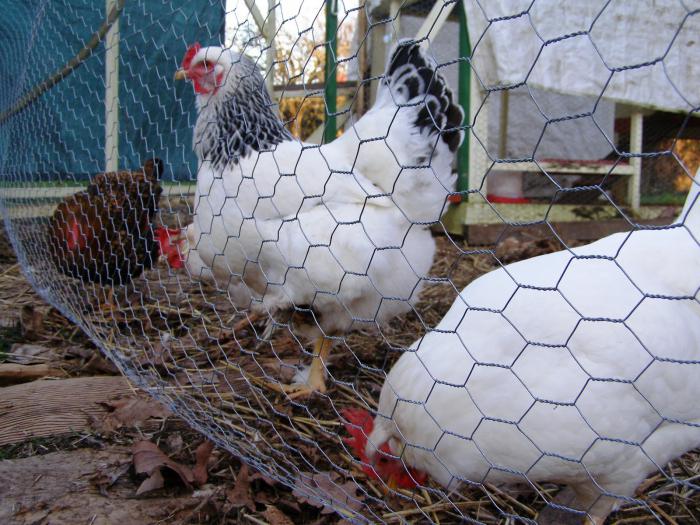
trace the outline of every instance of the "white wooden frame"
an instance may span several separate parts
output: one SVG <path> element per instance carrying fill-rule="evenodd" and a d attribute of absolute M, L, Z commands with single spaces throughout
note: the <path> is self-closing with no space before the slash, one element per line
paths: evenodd
<path fill-rule="evenodd" d="M 105 39 L 106 52 L 105 57 L 105 171 L 117 171 L 119 160 L 119 43 L 120 39 L 119 28 L 119 18 L 117 18 L 109 29 Z M 106 0 L 106 18 L 117 3 L 117 0 Z"/>

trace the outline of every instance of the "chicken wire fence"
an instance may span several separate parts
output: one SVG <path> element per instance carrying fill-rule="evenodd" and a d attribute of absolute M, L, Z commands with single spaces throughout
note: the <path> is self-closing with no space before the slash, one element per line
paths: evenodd
<path fill-rule="evenodd" d="M 205 435 L 263 473 L 354 522 L 561 522 L 565 517 L 602 523 L 612 511 L 618 523 L 697 521 L 700 326 L 698 226 L 693 181 L 696 159 L 698 5 L 690 1 L 620 2 L 393 2 L 189 2 L 112 1 L 36 0 L 7 3 L 3 11 L 0 135 L 2 182 L 0 197 L 5 224 L 26 276 L 44 298 L 83 329 L 130 380 L 156 397 Z M 555 217 L 587 217 L 588 232 L 602 219 L 622 218 L 626 230 L 590 244 L 573 241 Z M 634 201 L 640 187 L 656 183 L 662 162 L 666 186 L 676 192 L 660 210 Z"/>

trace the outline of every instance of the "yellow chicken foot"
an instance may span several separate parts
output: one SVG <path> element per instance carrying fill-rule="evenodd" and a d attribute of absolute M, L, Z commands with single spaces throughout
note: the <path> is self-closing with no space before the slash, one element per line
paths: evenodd
<path fill-rule="evenodd" d="M 327 391 L 325 380 L 325 364 L 332 348 L 333 342 L 321 336 L 316 341 L 314 346 L 313 359 L 311 365 L 307 382 L 303 384 L 299 383 L 288 385 L 266 382 L 267 386 L 276 391 L 286 393 L 290 399 L 296 399 L 308 397 L 315 392 L 319 392 L 323 393 Z"/>
<path fill-rule="evenodd" d="M 108 285 L 104 303 L 99 304 L 97 312 L 105 319 L 110 319 L 118 321 L 125 321 L 125 315 L 117 301 L 115 301 L 114 294 L 115 296 L 114 289 Z"/>
<path fill-rule="evenodd" d="M 105 314 L 112 314 L 117 310 L 117 306 L 114 300 L 114 291 L 112 287 L 108 285 L 106 295 L 105 302 L 100 305 L 99 308 L 100 311 Z"/>

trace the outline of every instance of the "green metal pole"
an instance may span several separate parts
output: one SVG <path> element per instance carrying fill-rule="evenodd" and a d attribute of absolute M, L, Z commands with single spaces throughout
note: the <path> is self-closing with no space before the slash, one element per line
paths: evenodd
<path fill-rule="evenodd" d="M 467 59 L 471 56 L 471 49 L 468 30 L 466 11 L 464 7 L 464 2 L 458 2 L 459 16 L 459 48 L 460 60 L 458 74 L 458 100 L 465 113 L 465 119 L 463 125 L 468 126 L 471 122 L 470 108 L 471 88 L 471 66 Z M 458 152 L 457 159 L 458 174 L 457 187 L 457 191 L 465 191 L 469 189 L 469 153 L 470 131 L 468 128 L 465 133 L 465 138 Z"/>
<path fill-rule="evenodd" d="M 335 139 L 337 130 L 336 126 L 337 96 L 337 66 L 336 62 L 337 50 L 337 0 L 327 0 L 326 5 L 326 39 L 327 43 L 325 67 L 325 87 L 326 119 L 324 133 L 324 142 L 327 143 L 331 142 Z"/>

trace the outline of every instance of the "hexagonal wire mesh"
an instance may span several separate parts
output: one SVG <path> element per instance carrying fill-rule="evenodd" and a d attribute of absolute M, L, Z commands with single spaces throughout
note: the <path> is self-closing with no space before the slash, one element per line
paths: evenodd
<path fill-rule="evenodd" d="M 169 2 L 114 1 L 107 17 L 100 2 L 10 2 L 4 13 L 0 138 L 3 182 L 0 197 L 5 223 L 26 275 L 43 296 L 89 334 L 131 380 L 160 399 L 197 429 L 254 467 L 355 521 L 486 522 L 559 520 L 565 508 L 600 523 L 617 507 L 627 520 L 697 520 L 697 447 L 700 443 L 698 227 L 694 189 L 678 221 L 649 207 L 639 207 L 637 190 L 667 180 L 664 190 L 687 192 L 696 166 L 697 52 L 698 6 L 686 0 L 647 1 L 632 9 L 626 2 L 582 2 L 566 6 L 550 1 L 338 3 L 336 20 L 318 0 L 272 3 L 199 1 L 180 8 Z M 558 220 L 593 219 L 575 231 L 590 238 L 598 221 L 618 217 L 627 231 L 582 246 Z M 324 82 L 326 61 L 337 80 L 337 100 Z M 648 114 L 642 142 L 640 106 L 674 112 Z M 133 170 L 99 176 L 105 165 Z M 664 193 L 667 205 L 683 201 Z"/>

